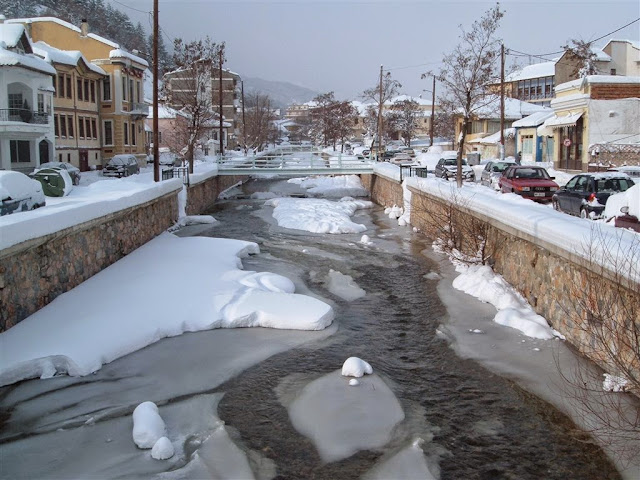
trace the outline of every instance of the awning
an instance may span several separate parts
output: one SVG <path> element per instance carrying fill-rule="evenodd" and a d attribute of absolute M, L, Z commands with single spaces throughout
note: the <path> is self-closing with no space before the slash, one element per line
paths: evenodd
<path fill-rule="evenodd" d="M 553 129 L 555 129 L 570 126 L 575 126 L 577 121 L 583 115 L 582 111 L 581 113 L 571 114 L 564 116 L 559 116 L 555 115 L 547 120 L 543 123 L 542 127 L 547 127 Z"/>

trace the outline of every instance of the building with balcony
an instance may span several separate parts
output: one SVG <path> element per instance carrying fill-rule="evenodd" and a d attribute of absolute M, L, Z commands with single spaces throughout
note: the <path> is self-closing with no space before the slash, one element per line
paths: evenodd
<path fill-rule="evenodd" d="M 141 166 L 146 164 L 145 127 L 144 120 L 148 115 L 149 108 L 144 99 L 144 70 L 149 66 L 145 60 L 122 49 L 119 44 L 89 32 L 89 24 L 84 20 L 79 27 L 52 17 L 37 17 L 28 19 L 13 19 L 6 22 L 24 25 L 35 42 L 43 42 L 60 50 L 71 51 L 79 51 L 88 61 L 101 68 L 105 73 L 101 81 L 96 84 L 95 96 L 99 104 L 100 132 L 102 164 L 115 155 L 126 153 L 136 155 Z M 65 99 L 68 87 L 77 98 L 77 77 L 75 83 L 63 76 Z M 83 78 L 82 93 L 84 100 L 84 80 Z M 89 86 L 89 104 L 91 101 L 91 91 Z M 64 92 L 57 91 L 57 99 Z"/>
<path fill-rule="evenodd" d="M 88 61 L 79 51 L 64 51 L 50 46 L 44 42 L 35 42 L 34 52 L 52 64 L 57 72 L 55 81 L 56 89 L 53 95 L 54 110 L 53 119 L 56 142 L 56 161 L 71 163 L 83 171 L 102 164 L 100 105 L 100 87 L 106 74 L 104 70 Z"/>
<path fill-rule="evenodd" d="M 54 129 L 52 118 L 52 108 L 53 80 L 57 72 L 49 63 L 34 55 L 31 42 L 23 25 L 0 24 L 0 168 L 4 170 L 15 170 L 28 173 L 41 163 L 53 160 L 55 146 Z"/>

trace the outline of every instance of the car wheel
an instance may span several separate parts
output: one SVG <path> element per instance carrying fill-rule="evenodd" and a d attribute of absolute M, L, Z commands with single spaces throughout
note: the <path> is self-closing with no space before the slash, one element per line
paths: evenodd
<path fill-rule="evenodd" d="M 580 217 L 584 219 L 588 219 L 589 217 L 587 210 L 585 208 L 581 208 L 580 213 Z"/>
<path fill-rule="evenodd" d="M 79 177 L 75 177 L 73 180 L 73 185 L 78 186 L 80 183 L 80 179 Z"/>
<path fill-rule="evenodd" d="M 559 211 L 560 211 L 559 205 L 556 199 L 552 199 L 552 205 L 554 210 Z"/>

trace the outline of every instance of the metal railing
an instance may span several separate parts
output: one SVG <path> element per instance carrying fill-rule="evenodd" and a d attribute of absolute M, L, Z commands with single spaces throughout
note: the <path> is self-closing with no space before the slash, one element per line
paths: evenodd
<path fill-rule="evenodd" d="M 131 102 L 130 105 L 130 109 L 129 113 L 131 114 L 138 115 L 149 115 L 149 105 L 145 103 L 137 103 Z"/>
<path fill-rule="evenodd" d="M 183 184 L 189 186 L 190 184 L 189 167 L 184 167 L 175 167 L 167 169 L 162 170 L 161 175 L 162 173 L 162 180 L 168 180 L 172 178 L 183 178 Z"/>
<path fill-rule="evenodd" d="M 29 109 L 15 108 L 8 109 L 0 109 L 0 121 L 5 121 L 18 122 L 32 124 L 48 124 L 50 115 L 48 113 L 33 111 Z"/>

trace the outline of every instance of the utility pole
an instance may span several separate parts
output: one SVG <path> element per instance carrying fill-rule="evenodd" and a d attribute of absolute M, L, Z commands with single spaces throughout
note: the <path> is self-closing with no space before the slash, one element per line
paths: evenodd
<path fill-rule="evenodd" d="M 504 44 L 501 44 L 501 64 L 500 97 L 500 160 L 504 160 L 505 156 L 504 131 L 505 103 L 504 73 L 505 63 L 505 53 Z"/>
<path fill-rule="evenodd" d="M 152 124 L 153 132 L 153 147 L 154 169 L 154 182 L 160 182 L 159 163 L 159 143 L 158 120 L 158 34 L 159 30 L 158 15 L 158 0 L 154 0 L 154 10 L 153 17 L 154 21 L 153 26 L 153 108 L 153 120 Z"/>
<path fill-rule="evenodd" d="M 378 130 L 377 134 L 378 138 L 378 148 L 376 151 L 376 160 L 378 161 L 380 160 L 379 156 L 381 152 L 382 144 L 381 140 L 382 138 L 382 112 L 383 104 L 382 106 L 383 98 L 383 64 L 380 67 L 379 92 L 379 101 L 378 124 Z"/>
<path fill-rule="evenodd" d="M 222 67 L 223 63 L 223 50 L 221 46 L 219 49 L 219 130 L 220 156 L 224 155 L 223 130 L 223 100 L 222 77 L 223 71 Z"/>
<path fill-rule="evenodd" d="M 435 97 L 436 99 L 435 93 L 436 79 L 435 74 L 433 77 L 432 96 L 431 118 L 430 121 L 430 146 L 433 146 L 434 138 L 434 126 L 435 104 Z"/>
<path fill-rule="evenodd" d="M 246 132 L 245 111 L 245 104 L 244 89 L 243 82 L 241 79 L 241 85 L 242 107 L 242 113 L 243 131 L 242 136 L 243 134 L 243 142 L 245 156 L 247 153 Z"/>

